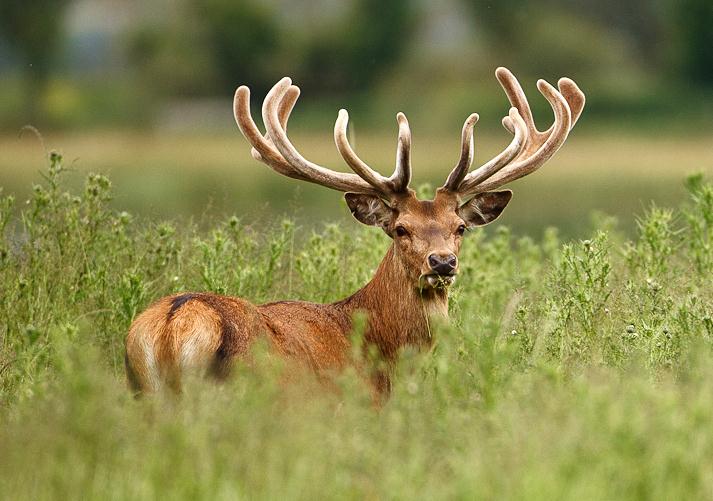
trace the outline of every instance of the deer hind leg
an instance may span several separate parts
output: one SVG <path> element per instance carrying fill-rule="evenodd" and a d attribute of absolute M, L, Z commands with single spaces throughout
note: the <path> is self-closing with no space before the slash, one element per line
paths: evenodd
<path fill-rule="evenodd" d="M 188 373 L 211 376 L 218 380 L 224 380 L 229 376 L 231 367 L 236 359 L 244 359 L 248 356 L 251 343 L 263 329 L 262 318 L 254 305 L 242 299 L 205 293 L 191 294 L 189 298 L 180 296 L 173 299 L 172 304 L 180 304 L 173 311 L 173 316 L 169 321 L 169 327 L 175 334 L 177 350 L 177 367 L 182 376 Z"/>
<path fill-rule="evenodd" d="M 157 391 L 161 386 L 161 376 L 158 363 L 156 348 L 156 339 L 163 323 L 155 323 L 157 313 L 150 308 L 136 319 L 130 329 L 126 341 L 125 363 L 127 376 L 127 382 L 130 388 L 137 396 L 143 393 L 149 393 Z"/>
<path fill-rule="evenodd" d="M 212 294 L 202 294 L 195 299 L 212 311 L 215 329 L 219 332 L 219 336 L 212 341 L 210 354 L 210 358 L 205 360 L 207 371 L 209 375 L 220 381 L 224 380 L 229 376 L 232 365 L 238 359 L 247 360 L 251 344 L 264 329 L 262 318 L 254 305 L 242 299 Z"/>
<path fill-rule="evenodd" d="M 202 300 L 205 294 L 184 294 L 170 298 L 170 307 L 165 311 L 166 333 L 162 348 L 162 355 L 159 360 L 163 377 L 169 387 L 176 393 L 180 393 L 183 380 L 189 376 L 204 377 L 209 371 L 213 360 L 220 344 L 222 327 L 222 319 L 218 312 Z"/>

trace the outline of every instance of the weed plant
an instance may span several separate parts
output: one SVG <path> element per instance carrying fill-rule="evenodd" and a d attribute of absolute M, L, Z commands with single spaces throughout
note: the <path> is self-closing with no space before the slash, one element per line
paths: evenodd
<path fill-rule="evenodd" d="M 368 281 L 389 244 L 378 229 L 331 225 L 308 236 L 290 219 L 259 229 L 231 216 L 206 233 L 189 221 L 152 222 L 110 209 L 111 182 L 101 175 L 88 175 L 83 192 L 70 194 L 62 185 L 66 173 L 60 155 L 52 153 L 48 169 L 29 200 L 18 205 L 10 195 L 0 196 L 0 498 L 5 499 L 414 499 L 711 499 L 713 488 L 713 186 L 698 175 L 688 179 L 689 202 L 677 211 L 653 206 L 638 220 L 638 237 L 626 242 L 610 219 L 601 218 L 590 239 L 560 243 L 555 230 L 548 230 L 539 241 L 514 236 L 503 226 L 468 234 L 461 257 L 462 269 L 451 295 L 451 323 L 434 326 L 436 345 L 429 353 L 405 353 L 390 401 L 377 412 L 365 387 L 353 370 L 339 376 L 329 391 L 310 379 L 284 385 L 280 363 L 265 346 L 257 346 L 254 368 L 239 367 L 225 385 L 192 380 L 180 399 L 164 395 L 134 401 L 123 383 L 123 340 L 133 317 L 153 300 L 176 291 L 206 290 L 243 296 L 255 302 L 294 298 L 317 301 L 337 301 Z"/>

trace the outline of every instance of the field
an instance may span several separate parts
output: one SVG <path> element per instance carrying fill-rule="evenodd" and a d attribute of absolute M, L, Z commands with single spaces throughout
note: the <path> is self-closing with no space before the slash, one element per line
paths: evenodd
<path fill-rule="evenodd" d="M 349 371 L 335 380 L 337 391 L 327 391 L 312 380 L 280 385 L 280 363 L 263 346 L 256 347 L 257 368 L 239 367 L 230 382 L 217 386 L 196 380 L 179 400 L 166 395 L 135 401 L 123 385 L 123 338 L 134 315 L 154 299 L 177 290 L 206 290 L 241 295 L 256 302 L 290 298 L 332 302 L 367 282 L 389 243 L 380 231 L 343 219 L 338 195 L 305 186 L 294 196 L 293 184 L 246 160 L 245 144 L 237 138 L 163 138 L 109 136 L 45 138 L 49 146 L 61 143 L 66 159 L 52 153 L 49 168 L 35 139 L 3 140 L 0 144 L 4 192 L 0 204 L 0 496 L 4 499 L 367 499 L 711 499 L 713 486 L 713 187 L 704 175 L 685 177 L 687 171 L 711 172 L 712 145 L 696 138 L 657 141 L 607 136 L 573 137 L 556 161 L 517 186 L 512 209 L 490 229 L 470 232 L 461 255 L 462 271 L 450 297 L 451 324 L 433 326 L 437 346 L 429 353 L 405 353 L 391 400 L 377 412 L 358 376 Z M 453 138 L 414 142 L 416 182 L 440 183 L 454 160 L 457 144 Z M 367 158 L 380 167 L 392 164 L 393 142 L 366 136 Z M 336 155 L 324 149 L 328 136 L 300 141 L 316 160 L 336 162 Z M 281 217 L 293 206 L 307 206 L 296 221 Z M 200 215 L 216 185 L 222 198 Z M 485 138 L 482 158 L 499 147 L 497 140 Z M 587 219 L 593 207 L 618 215 L 619 222 L 605 215 Z M 156 204 L 138 211 L 140 199 L 154 199 Z M 268 191 L 273 197 L 269 210 L 259 201 Z M 106 172 L 118 186 L 115 194 L 109 178 L 86 170 Z M 314 217 L 339 224 L 308 224 Z"/>
<path fill-rule="evenodd" d="M 192 219 L 207 229 L 217 217 L 234 214 L 253 223 L 287 216 L 307 225 L 351 221 L 341 196 L 325 189 L 282 178 L 250 158 L 246 142 L 236 129 L 209 135 L 159 133 L 151 134 L 106 132 L 48 135 L 42 144 L 28 131 L 21 137 L 0 137 L 0 186 L 24 200 L 45 164 L 45 149 L 58 148 L 65 156 L 69 185 L 80 190 L 86 172 L 96 172 L 109 176 L 116 186 L 111 207 L 154 219 Z M 695 171 L 713 175 L 713 144 L 710 140 L 710 128 L 698 132 L 662 137 L 575 130 L 562 151 L 536 175 L 513 184 L 516 198 L 500 220 L 517 234 L 539 239 L 547 227 L 557 227 L 562 236 L 584 238 L 591 232 L 590 215 L 595 210 L 619 218 L 622 229 L 630 235 L 635 228 L 633 215 L 642 213 L 652 199 L 662 206 L 676 206 L 686 198 L 682 179 Z M 453 124 L 453 133 L 447 136 L 421 135 L 415 129 L 413 149 L 414 184 L 440 185 L 457 160 L 460 124 Z M 396 133 L 390 129 L 356 136 L 355 147 L 358 153 L 378 170 L 389 174 L 393 169 Z M 296 137 L 295 142 L 308 158 L 336 169 L 347 170 L 332 141 L 331 123 L 325 121 L 318 128 L 322 131 Z M 510 139 L 504 131 L 476 131 L 476 166 L 484 162 L 503 148 Z"/>

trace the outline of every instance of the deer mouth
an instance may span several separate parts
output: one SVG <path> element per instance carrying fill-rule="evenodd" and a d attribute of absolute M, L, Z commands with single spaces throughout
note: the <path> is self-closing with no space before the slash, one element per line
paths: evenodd
<path fill-rule="evenodd" d="M 420 280 L 421 285 L 428 284 L 431 288 L 436 289 L 445 289 L 452 285 L 456 278 L 456 274 L 454 271 L 453 273 L 445 274 L 432 273 L 421 275 Z"/>

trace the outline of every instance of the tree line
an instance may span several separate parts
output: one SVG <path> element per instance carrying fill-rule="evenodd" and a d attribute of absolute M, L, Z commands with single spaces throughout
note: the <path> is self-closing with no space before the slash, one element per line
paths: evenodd
<path fill-rule="evenodd" d="M 402 59 L 407 48 L 413 43 L 420 21 L 418 3 L 413 0 L 350 0 L 332 22 L 313 29 L 303 26 L 296 30 L 280 11 L 281 3 L 252 0 L 181 0 L 171 21 L 137 26 L 126 35 L 126 59 L 142 80 L 165 95 L 201 96 L 222 94 L 232 90 L 237 81 L 250 84 L 258 93 L 266 91 L 278 75 L 293 74 L 304 88 L 316 93 L 368 91 Z M 580 68 L 593 71 L 622 47 L 626 47 L 631 62 L 650 74 L 713 89 L 713 3 L 709 0 L 561 0 L 460 0 L 460 7 L 467 15 L 469 25 L 492 58 L 525 71 L 542 68 L 569 73 Z M 62 47 L 64 16 L 72 0 L 4 0 L 0 5 L 0 39 L 12 52 L 25 79 L 28 115 L 35 114 L 37 100 L 51 75 Z"/>

